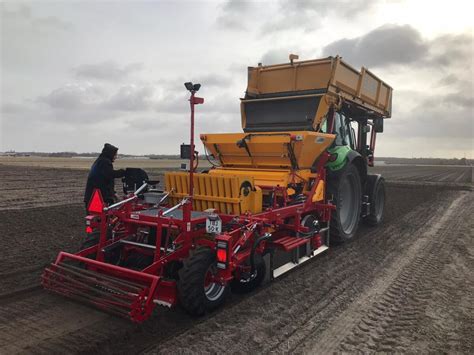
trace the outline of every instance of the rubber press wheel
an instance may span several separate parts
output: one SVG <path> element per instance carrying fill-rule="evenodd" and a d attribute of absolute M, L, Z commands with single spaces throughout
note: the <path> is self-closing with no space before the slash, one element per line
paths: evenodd
<path fill-rule="evenodd" d="M 100 235 L 100 230 L 96 230 L 91 233 L 88 233 L 81 242 L 79 249 L 79 251 L 89 248 L 98 244 L 99 243 Z M 113 264 L 117 264 L 119 261 L 120 257 L 120 253 L 117 251 L 112 251 L 112 252 L 105 254 L 105 262 Z M 96 259 L 96 253 L 95 253 L 88 255 L 87 258 L 92 259 Z"/>
<path fill-rule="evenodd" d="M 180 302 L 183 308 L 189 313 L 193 315 L 201 315 L 218 307 L 223 304 L 228 294 L 229 289 L 228 285 L 221 284 L 212 279 L 217 272 L 217 268 L 215 252 L 208 248 L 203 247 L 195 250 L 193 254 L 184 261 L 183 266 L 179 271 L 178 292 Z"/>
<path fill-rule="evenodd" d="M 333 196 L 333 202 L 336 206 L 336 210 L 332 211 L 330 228 L 331 236 L 331 240 L 340 243 L 347 241 L 353 238 L 357 230 L 359 223 L 361 211 L 362 193 L 361 183 L 358 169 L 352 164 L 348 164 L 339 175 L 328 180 L 328 193 Z"/>
<path fill-rule="evenodd" d="M 236 293 L 247 293 L 252 291 L 261 285 L 265 278 L 266 272 L 266 265 L 264 260 L 262 256 L 256 253 L 254 257 L 255 259 L 255 273 L 248 278 L 244 280 L 234 279 L 231 282 L 231 290 Z"/>
<path fill-rule="evenodd" d="M 86 235 L 81 241 L 80 248 L 79 246 L 79 251 L 82 250 L 89 248 L 98 244 L 100 236 L 100 231 L 98 230 L 94 231 L 94 232 L 87 234 Z"/>

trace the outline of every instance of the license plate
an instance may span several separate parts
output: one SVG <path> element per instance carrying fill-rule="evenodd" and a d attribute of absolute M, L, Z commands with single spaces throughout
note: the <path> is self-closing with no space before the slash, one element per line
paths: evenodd
<path fill-rule="evenodd" d="M 214 219 L 215 218 L 211 219 L 207 218 L 206 221 L 206 232 L 209 233 L 221 233 L 222 231 L 222 222 L 220 218 Z"/>

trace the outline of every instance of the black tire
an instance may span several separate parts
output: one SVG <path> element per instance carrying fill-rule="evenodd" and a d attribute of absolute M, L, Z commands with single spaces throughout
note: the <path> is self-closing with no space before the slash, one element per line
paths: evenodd
<path fill-rule="evenodd" d="M 98 244 L 100 236 L 100 231 L 98 230 L 96 230 L 91 233 L 86 234 L 85 238 L 81 240 L 81 245 L 80 243 L 79 251 L 89 248 Z"/>
<path fill-rule="evenodd" d="M 336 206 L 336 210 L 333 210 L 331 214 L 331 223 L 330 227 L 331 241 L 338 243 L 343 243 L 353 238 L 356 233 L 359 224 L 361 211 L 362 193 L 361 181 L 359 172 L 356 166 L 352 164 L 348 164 L 339 174 L 331 176 L 328 182 L 328 194 L 333 197 L 333 202 Z"/>
<path fill-rule="evenodd" d="M 210 272 L 215 272 L 217 266 L 215 253 L 210 248 L 202 247 L 195 250 L 194 253 L 185 260 L 182 267 L 179 272 L 179 279 L 177 284 L 179 299 L 182 307 L 189 313 L 193 315 L 202 315 L 209 311 L 215 309 L 224 303 L 229 291 L 229 286 L 216 283 L 210 283 L 206 286 L 206 275 Z"/>
<path fill-rule="evenodd" d="M 383 177 L 376 175 L 369 175 L 367 179 L 366 186 L 366 193 L 369 197 L 370 207 L 370 213 L 363 218 L 363 222 L 370 226 L 374 226 L 378 225 L 383 221 L 385 205 L 386 194 L 385 193 L 385 183 Z"/>
<path fill-rule="evenodd" d="M 138 252 L 132 252 L 125 260 L 121 261 L 120 265 L 127 268 L 135 270 L 141 270 L 147 267 L 153 263 L 153 256 L 145 255 Z"/>
<path fill-rule="evenodd" d="M 254 259 L 255 257 L 255 275 L 249 280 L 245 280 L 233 279 L 230 284 L 232 292 L 238 293 L 239 294 L 248 293 L 254 290 L 260 286 L 264 280 L 266 275 L 266 266 L 265 262 L 263 258 L 260 254 L 255 254 Z"/>
<path fill-rule="evenodd" d="M 79 251 L 89 248 L 98 244 L 100 237 L 100 230 L 96 230 L 91 233 L 86 234 L 85 238 L 81 242 L 79 249 Z M 108 263 L 115 264 L 119 262 L 120 257 L 120 253 L 118 250 L 114 250 L 104 254 L 104 261 Z M 87 258 L 96 260 L 96 252 L 87 256 Z"/>

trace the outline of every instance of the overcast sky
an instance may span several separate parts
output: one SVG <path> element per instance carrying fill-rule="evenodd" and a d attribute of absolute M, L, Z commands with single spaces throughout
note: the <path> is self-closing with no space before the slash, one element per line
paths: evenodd
<path fill-rule="evenodd" d="M 386 121 L 384 133 L 378 137 L 376 155 L 407 157 L 473 157 L 474 88 L 473 83 L 473 1 L 356 1 L 237 1 L 226 1 L 158 1 L 152 2 L 42 1 L 1 3 L 1 86 L 0 151 L 99 151 L 105 141 L 117 145 L 124 154 L 177 154 L 181 143 L 189 140 L 189 108 L 183 83 L 187 81 L 199 82 L 203 85 L 199 95 L 207 100 L 197 111 L 196 133 L 240 132 L 239 100 L 246 88 L 247 66 L 287 62 L 289 53 L 298 53 L 301 60 L 339 54 L 358 70 L 363 64 L 394 88 L 392 119 Z"/>

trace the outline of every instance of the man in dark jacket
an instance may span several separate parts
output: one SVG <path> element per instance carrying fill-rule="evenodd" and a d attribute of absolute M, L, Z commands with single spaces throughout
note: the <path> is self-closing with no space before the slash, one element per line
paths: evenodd
<path fill-rule="evenodd" d="M 102 151 L 102 152 L 92 166 L 88 176 L 84 199 L 86 210 L 93 193 L 94 189 L 100 189 L 104 202 L 108 204 L 113 204 L 115 199 L 114 180 L 116 178 L 123 177 L 125 173 L 124 169 L 116 170 L 113 169 L 113 163 L 117 156 L 118 148 L 106 142 Z"/>

